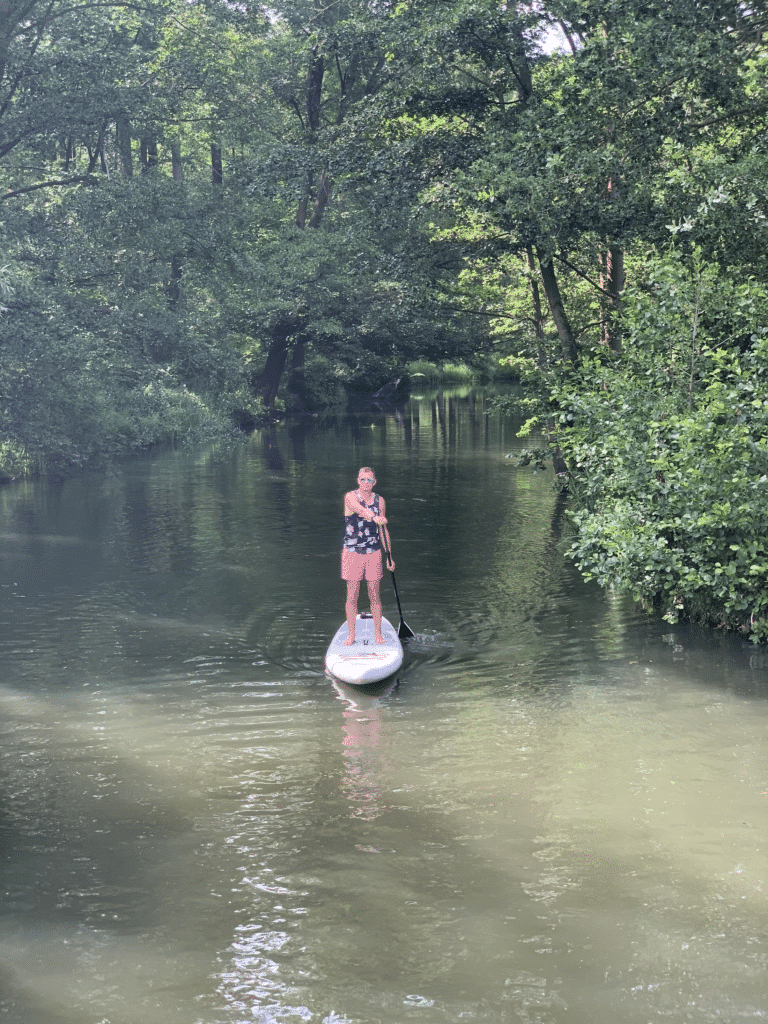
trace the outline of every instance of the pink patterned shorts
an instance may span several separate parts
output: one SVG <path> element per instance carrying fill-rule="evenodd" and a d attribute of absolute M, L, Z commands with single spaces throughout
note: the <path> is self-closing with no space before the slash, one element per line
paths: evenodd
<path fill-rule="evenodd" d="M 364 555 L 344 548 L 341 554 L 341 578 L 347 582 L 374 581 L 382 580 L 383 575 L 382 556 L 381 549 Z"/>

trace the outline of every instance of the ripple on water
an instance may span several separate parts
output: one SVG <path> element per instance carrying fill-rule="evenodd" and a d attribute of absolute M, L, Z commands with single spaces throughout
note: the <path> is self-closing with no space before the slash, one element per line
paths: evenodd
<path fill-rule="evenodd" d="M 327 616 L 320 617 L 309 613 L 303 615 L 294 609 L 281 611 L 275 608 L 276 613 L 272 621 L 265 629 L 263 647 L 271 663 L 286 670 L 295 676 L 302 677 L 306 676 L 315 677 L 324 673 L 324 655 L 333 634 L 339 623 L 332 626 L 328 624 Z"/>
<path fill-rule="evenodd" d="M 6 543 L 0 603 L 0 810 L 4 927 L 0 948 L 4 969 L 0 1011 L 16 1024 L 140 1021 L 144 1024 L 295 1024 L 458 1024 L 682 1021 L 697 1024 L 766 1018 L 766 669 L 765 658 L 686 628 L 654 625 L 633 607 L 582 583 L 554 545 L 554 502 L 547 478 L 521 475 L 502 462 L 501 421 L 444 417 L 445 406 L 426 404 L 406 443 L 402 420 L 377 418 L 377 427 L 309 431 L 294 451 L 295 434 L 278 425 L 229 462 L 211 453 L 148 458 L 114 474 L 109 495 L 87 480 L 33 490 L 42 498 L 16 510 L 10 489 L 0 492 L 0 528 L 20 534 L 27 516 L 43 536 L 89 536 L 88 545 Z M 339 497 L 347 483 L 346 461 L 386 466 L 399 542 L 398 581 L 408 624 L 416 631 L 396 687 L 364 691 L 336 686 L 324 675 L 322 655 L 343 614 L 337 562 Z M 492 512 L 479 530 L 473 519 L 478 492 L 488 495 Z M 307 494 L 328 516 L 307 515 Z"/>

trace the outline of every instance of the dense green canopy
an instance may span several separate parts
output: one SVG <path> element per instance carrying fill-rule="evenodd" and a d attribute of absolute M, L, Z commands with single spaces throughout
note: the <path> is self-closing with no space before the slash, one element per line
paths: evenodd
<path fill-rule="evenodd" d="M 526 381 L 531 423 L 543 429 L 571 495 L 575 555 L 585 571 L 675 615 L 682 609 L 768 636 L 763 487 L 766 479 L 767 150 L 766 5 L 702 0 L 560 0 L 500 5 L 489 0 L 232 3 L 221 0 L 88 3 L 72 0 L 0 0 L 0 304 L 0 472 L 9 477 L 34 468 L 75 465 L 170 438 L 199 438 L 259 422 L 276 411 L 314 409 L 355 391 L 371 393 L 417 359 L 504 362 Z"/>

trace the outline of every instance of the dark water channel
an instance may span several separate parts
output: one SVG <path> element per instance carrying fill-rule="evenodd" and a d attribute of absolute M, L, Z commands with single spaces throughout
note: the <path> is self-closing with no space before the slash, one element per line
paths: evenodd
<path fill-rule="evenodd" d="M 736 640 L 648 620 L 632 606 L 583 583 L 556 547 L 563 521 L 548 476 L 517 469 L 504 455 L 518 445 L 513 422 L 484 416 L 482 397 L 414 398 L 400 417 L 375 412 L 263 432 L 234 452 L 159 453 L 131 461 L 102 477 L 5 487 L 0 493 L 0 872 L 0 1019 L 11 1024 L 384 1024 L 468 1022 L 542 1024 L 699 1024 L 768 1019 L 768 657 Z M 338 577 L 342 496 L 362 464 L 373 464 L 386 497 L 405 618 L 417 633 L 395 687 L 359 695 L 323 675 L 323 650 L 342 617 L 343 592 Z M 391 588 L 385 579 L 385 610 L 398 621 Z"/>

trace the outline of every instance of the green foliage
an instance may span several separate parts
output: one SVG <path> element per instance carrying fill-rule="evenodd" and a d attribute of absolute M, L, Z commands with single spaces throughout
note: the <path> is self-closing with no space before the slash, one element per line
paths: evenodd
<path fill-rule="evenodd" d="M 346 403 L 347 394 L 344 385 L 348 372 L 346 368 L 338 364 L 334 365 L 327 360 L 320 356 L 315 356 L 307 362 L 304 372 L 304 387 L 303 391 L 311 408 L 319 408 Z"/>
<path fill-rule="evenodd" d="M 431 386 L 442 384 L 468 384 L 473 382 L 475 375 L 473 368 L 464 363 L 446 362 L 438 364 L 424 359 L 411 361 L 406 365 L 409 378 L 415 383 L 421 383 Z"/>
<path fill-rule="evenodd" d="M 628 320 L 633 330 L 622 362 L 597 355 L 552 388 L 551 399 L 555 440 L 567 460 L 577 536 L 569 552 L 586 575 L 660 609 L 671 622 L 681 613 L 740 629 L 756 640 L 768 640 L 768 502 L 768 329 L 768 292 L 754 284 L 716 276 L 698 255 L 685 264 L 673 258 L 657 266 L 644 289 L 630 297 Z"/>
<path fill-rule="evenodd" d="M 247 384 L 244 362 L 232 347 L 219 344 L 216 321 L 220 308 L 212 301 L 210 273 L 204 274 L 210 246 L 216 247 L 216 223 L 222 209 L 206 193 L 184 192 L 162 179 L 144 178 L 102 183 L 98 190 L 68 192 L 56 204 L 35 198 L 32 222 L 11 216 L 6 222 L 6 238 L 15 253 L 18 270 L 0 322 L 0 389 L 3 436 L 30 455 L 36 467 L 78 465 L 166 440 L 199 440 L 231 431 L 233 423 L 254 425 L 264 414 Z M 171 267 L 175 254 L 183 252 L 186 272 L 178 302 L 170 301 Z"/>

